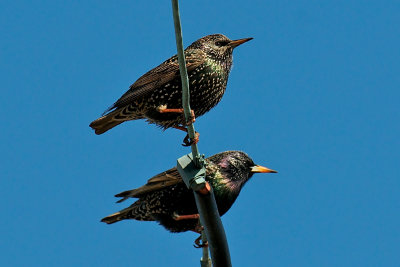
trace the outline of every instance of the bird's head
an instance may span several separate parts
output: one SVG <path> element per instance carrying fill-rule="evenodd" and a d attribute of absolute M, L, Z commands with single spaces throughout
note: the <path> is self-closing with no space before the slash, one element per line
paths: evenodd
<path fill-rule="evenodd" d="M 255 164 L 251 158 L 245 153 L 240 151 L 228 151 L 217 154 L 210 158 L 211 161 L 219 166 L 219 170 L 225 180 L 226 184 L 233 188 L 240 190 L 245 183 L 252 177 L 254 173 L 277 173 L 277 171 Z"/>
<path fill-rule="evenodd" d="M 235 40 L 231 40 L 224 35 L 220 34 L 211 34 L 213 35 L 208 35 L 199 39 L 190 45 L 188 48 L 195 48 L 200 49 L 209 54 L 219 59 L 226 59 L 227 57 L 231 57 L 234 48 L 240 45 L 253 39 L 254 38 L 247 38 Z"/>

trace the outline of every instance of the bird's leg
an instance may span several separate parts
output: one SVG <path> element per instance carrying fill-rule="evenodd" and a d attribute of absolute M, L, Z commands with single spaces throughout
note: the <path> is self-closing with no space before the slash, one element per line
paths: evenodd
<path fill-rule="evenodd" d="M 199 242 L 202 240 L 202 236 L 201 234 L 204 229 L 204 227 L 198 224 L 195 228 L 190 231 L 192 231 L 200 234 L 200 236 L 193 242 L 196 244 L 192 245 L 196 248 L 199 248 L 208 247 L 208 242 L 203 243 Z M 177 221 L 181 220 L 194 219 L 198 219 L 200 218 L 199 214 L 181 215 L 179 215 L 176 213 L 173 214 L 173 219 Z"/>
<path fill-rule="evenodd" d="M 166 105 L 159 105 L 161 106 L 157 107 L 157 111 L 160 113 L 184 113 L 184 109 L 183 108 L 175 109 L 168 109 Z M 189 119 L 187 123 L 187 125 L 189 125 L 195 122 L 196 119 L 195 118 L 194 110 L 191 110 L 191 114 Z"/>
<path fill-rule="evenodd" d="M 183 142 L 182 146 L 191 146 L 193 144 L 197 144 L 199 142 L 199 138 L 200 134 L 197 132 L 195 132 L 195 138 L 191 140 L 188 139 L 190 139 L 188 133 L 183 140 Z M 174 128 L 183 131 L 187 133 L 187 128 L 180 126 L 171 126 Z"/>
<path fill-rule="evenodd" d="M 200 219 L 199 214 L 182 215 L 179 215 L 175 213 L 173 215 L 173 219 L 177 221 L 181 220 L 194 219 Z"/>

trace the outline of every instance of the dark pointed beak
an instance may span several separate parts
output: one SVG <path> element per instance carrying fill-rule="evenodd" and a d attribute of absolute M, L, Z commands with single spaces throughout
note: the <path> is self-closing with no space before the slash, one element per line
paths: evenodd
<path fill-rule="evenodd" d="M 231 41 L 229 44 L 232 48 L 234 48 L 240 45 L 253 39 L 254 38 L 243 38 L 245 39 L 240 39 Z"/>
<path fill-rule="evenodd" d="M 269 168 L 258 165 L 251 167 L 251 172 L 256 173 L 277 173 L 277 171 L 270 169 Z"/>

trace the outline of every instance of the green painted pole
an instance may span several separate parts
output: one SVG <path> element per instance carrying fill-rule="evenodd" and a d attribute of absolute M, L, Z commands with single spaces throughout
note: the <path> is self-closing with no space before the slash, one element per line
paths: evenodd
<path fill-rule="evenodd" d="M 193 189 L 197 207 L 200 216 L 200 220 L 207 238 L 213 266 L 216 267 L 231 267 L 231 262 L 229 249 L 224 229 L 218 211 L 212 187 L 208 193 L 204 194 L 197 192 L 206 186 L 205 177 L 204 157 L 201 156 L 198 150 L 197 144 L 191 144 L 192 153 L 184 156 L 178 159 L 177 168 L 187 186 Z M 182 100 L 185 118 L 187 122 L 190 120 L 191 114 L 190 103 L 189 82 L 184 54 L 181 24 L 180 20 L 178 0 L 171 0 L 172 4 L 176 41 L 178 59 L 182 84 Z M 192 140 L 195 136 L 194 124 L 187 125 L 189 138 Z M 209 266 L 209 259 L 201 258 L 201 266 Z M 203 251 L 203 255 L 208 257 L 207 253 Z"/>
<path fill-rule="evenodd" d="M 211 259 L 209 257 L 209 252 L 208 247 L 203 247 L 202 250 L 203 250 L 202 257 L 200 261 L 200 263 L 201 267 L 211 267 Z M 203 229 L 202 234 L 202 243 L 204 244 L 208 243 L 207 237 L 205 232 Z"/>
<path fill-rule="evenodd" d="M 182 37 L 182 32 L 180 20 L 179 9 L 178 1 L 172 0 L 173 10 L 176 41 L 178 59 L 179 63 L 179 68 L 181 77 L 182 85 L 182 100 L 184 112 L 185 117 L 187 122 L 189 121 L 191 115 L 190 100 L 189 85 L 189 81 L 186 66 L 186 60 L 184 56 L 183 42 Z M 195 165 L 200 169 L 203 165 L 198 149 L 197 144 L 192 144 L 191 147 L 194 158 Z M 195 136 L 195 131 L 194 126 L 191 122 L 191 124 L 187 126 L 188 134 L 192 141 Z"/>

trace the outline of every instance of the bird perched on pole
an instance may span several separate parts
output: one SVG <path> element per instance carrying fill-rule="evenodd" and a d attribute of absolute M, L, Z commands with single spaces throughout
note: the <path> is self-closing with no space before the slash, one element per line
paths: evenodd
<path fill-rule="evenodd" d="M 129 219 L 133 219 L 141 221 L 156 221 L 171 232 L 180 232 L 189 231 L 200 232 L 199 216 L 192 190 L 187 188 L 176 168 L 172 168 L 151 178 L 145 185 L 136 189 L 125 191 L 116 195 L 116 197 L 123 197 L 118 203 L 130 198 L 139 198 L 131 206 L 104 218 L 100 221 L 110 224 L 123 220 Z M 240 151 L 226 151 L 212 156 L 206 159 L 206 180 L 213 188 L 217 206 L 220 216 L 224 215 L 231 207 L 235 201 L 245 183 L 252 177 L 254 173 L 276 173 L 276 171 L 255 164 L 251 158 L 245 153 Z"/>
<path fill-rule="evenodd" d="M 172 127 L 185 131 L 186 123 L 182 107 L 182 90 L 178 59 L 175 55 L 141 77 L 131 85 L 129 90 L 124 94 L 98 119 L 92 122 L 90 126 L 99 135 L 126 121 L 144 119 L 165 129 Z M 184 51 L 189 79 L 190 95 L 190 104 L 192 111 L 192 121 L 207 112 L 219 103 L 225 91 L 232 63 L 232 49 L 254 38 L 248 38 L 236 40 L 232 40 L 221 34 L 213 34 L 201 38 L 190 45 Z"/>

